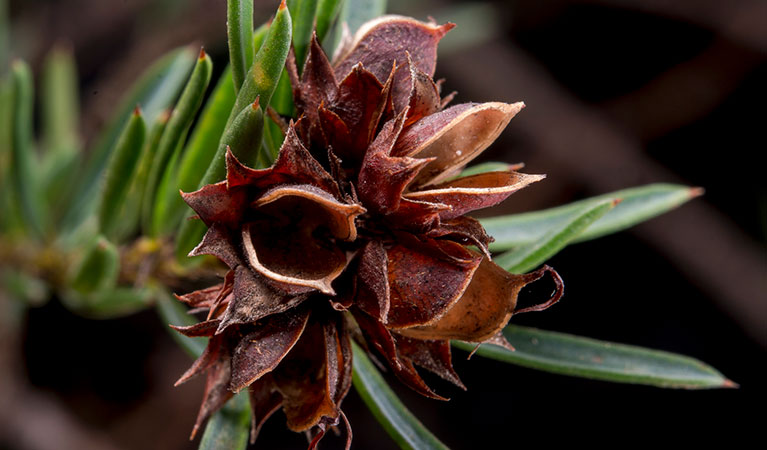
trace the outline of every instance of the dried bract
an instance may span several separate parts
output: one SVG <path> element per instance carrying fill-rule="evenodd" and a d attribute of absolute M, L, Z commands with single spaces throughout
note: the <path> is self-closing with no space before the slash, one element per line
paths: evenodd
<path fill-rule="evenodd" d="M 231 268 L 221 285 L 179 296 L 185 304 L 208 311 L 207 321 L 177 330 L 189 336 L 209 336 L 209 346 L 179 382 L 207 370 L 208 382 L 195 429 L 239 390 L 248 387 L 253 411 L 253 439 L 266 419 L 281 406 L 292 430 L 312 433 L 312 449 L 328 428 L 339 424 L 343 416 L 339 407 L 351 384 L 351 335 L 363 335 L 365 348 L 380 355 L 400 380 L 424 396 L 444 400 L 423 381 L 415 367 L 424 368 L 463 388 L 451 365 L 450 339 L 509 346 L 500 332 L 515 311 L 519 289 L 551 270 L 548 266 L 526 275 L 512 275 L 492 262 L 487 246 L 492 240 L 477 221 L 464 214 L 499 203 L 514 192 L 544 177 L 511 171 L 452 178 L 493 141 L 524 105 L 493 103 L 448 105 L 433 79 L 438 41 L 453 25 L 439 25 L 388 15 L 363 25 L 354 38 L 343 42 L 332 64 L 314 38 L 301 75 L 292 58 L 287 63 L 300 120 L 290 125 L 275 165 L 258 171 L 244 166 L 227 153 L 227 180 L 183 196 L 210 229 L 192 255 L 209 254 L 217 257 Z M 563 293 L 560 282 L 556 293 L 544 306 L 555 303 Z"/>

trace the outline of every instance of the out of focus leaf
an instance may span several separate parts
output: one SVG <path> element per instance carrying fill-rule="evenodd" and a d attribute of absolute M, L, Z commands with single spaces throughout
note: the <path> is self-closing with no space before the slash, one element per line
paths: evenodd
<path fill-rule="evenodd" d="M 491 251 L 501 251 L 528 244 L 539 239 L 553 228 L 561 226 L 577 211 L 588 205 L 594 205 L 609 198 L 621 198 L 622 202 L 600 219 L 592 224 L 572 242 L 578 242 L 617 232 L 664 213 L 696 197 L 702 193 L 701 189 L 671 184 L 652 184 L 644 186 L 621 190 L 550 209 L 520 214 L 480 219 L 486 231 L 496 239 L 490 246 Z"/>
<path fill-rule="evenodd" d="M 114 115 L 97 140 L 92 150 L 84 171 L 79 178 L 80 182 L 76 184 L 68 196 L 67 207 L 69 212 L 64 218 L 62 227 L 70 228 L 79 224 L 90 212 L 95 203 L 99 189 L 100 176 L 107 163 L 122 130 L 129 119 L 136 105 L 140 105 L 146 122 L 153 124 L 159 114 L 170 106 L 183 86 L 194 63 L 196 54 L 191 48 L 183 48 L 171 52 L 159 60 L 147 70 L 123 99 Z"/>
<path fill-rule="evenodd" d="M 250 428 L 250 409 L 248 405 L 248 398 L 246 393 L 242 393 L 237 395 L 224 405 L 224 407 L 212 416 L 208 422 L 200 442 L 199 450 L 243 450 L 247 447 Z"/>
<path fill-rule="evenodd" d="M 41 199 L 39 195 L 38 178 L 34 170 L 39 164 L 33 146 L 33 81 L 31 72 L 27 64 L 17 59 L 12 65 L 11 71 L 13 90 L 13 103 L 11 137 L 12 135 L 10 174 L 10 179 L 17 207 L 23 219 L 25 227 L 28 231 L 39 236 L 43 235 Z"/>
<path fill-rule="evenodd" d="M 478 355 L 535 369 L 566 375 L 616 382 L 649 385 L 668 388 L 698 389 L 732 387 L 737 386 L 716 370 L 696 359 L 676 354 L 560 333 L 519 326 L 511 325 L 504 329 L 503 334 L 516 350 L 512 352 L 496 345 L 482 344 L 477 351 Z M 476 344 L 453 341 L 453 345 L 468 351 L 473 350 Z"/>
<path fill-rule="evenodd" d="M 386 10 L 386 0 L 345 0 L 341 9 L 340 15 L 338 19 L 335 36 L 335 41 L 333 48 L 337 47 L 341 40 L 343 31 L 343 24 L 345 23 L 352 34 L 364 23 L 384 14 Z"/>
<path fill-rule="evenodd" d="M 535 268 L 557 253 L 578 236 L 590 225 L 614 208 L 617 203 L 616 199 L 606 199 L 594 204 L 583 205 L 579 210 L 574 210 L 567 220 L 562 223 L 557 227 L 553 227 L 544 235 L 537 240 L 496 257 L 493 262 L 513 273 L 523 273 Z"/>
<path fill-rule="evenodd" d="M 227 31 L 230 62 L 232 70 L 231 74 L 233 81 L 235 92 L 239 92 L 246 75 L 253 62 L 255 52 L 253 46 L 253 0 L 227 0 Z"/>
<path fill-rule="evenodd" d="M 319 41 L 323 42 L 340 11 L 340 7 L 342 3 L 342 0 L 319 0 L 317 5 L 316 22 L 316 33 Z"/>
<path fill-rule="evenodd" d="M 43 145 L 46 155 L 54 153 L 78 151 L 80 145 L 78 131 L 78 124 L 80 112 L 79 106 L 77 70 L 71 48 L 60 45 L 49 52 L 46 58 L 43 70 L 41 96 L 40 101 L 42 109 L 42 129 Z"/>
<path fill-rule="evenodd" d="M 175 183 L 174 168 L 170 163 L 176 159 L 183 145 L 184 139 L 201 104 L 212 74 L 212 63 L 209 56 L 205 52 L 201 51 L 194 69 L 178 101 L 171 114 L 158 146 L 146 184 L 142 209 L 142 225 L 145 232 L 152 236 L 156 236 L 167 230 L 162 228 L 166 221 L 168 212 L 159 188 L 164 176 L 166 183 Z"/>
<path fill-rule="evenodd" d="M 374 416 L 401 449 L 447 449 L 406 407 L 391 389 L 365 353 L 356 343 L 352 342 L 353 348 L 353 385 Z"/>
<path fill-rule="evenodd" d="M 13 298 L 31 306 L 40 306 L 46 302 L 50 296 L 50 290 L 45 281 L 26 273 L 12 268 L 7 267 L 5 268 L 0 268 L 0 289 Z"/>
<path fill-rule="evenodd" d="M 105 184 L 103 189 L 98 213 L 100 232 L 108 238 L 113 238 L 121 218 L 119 213 L 128 194 L 130 186 L 140 159 L 146 135 L 146 126 L 140 111 L 137 107 L 118 141 L 105 175 Z"/>

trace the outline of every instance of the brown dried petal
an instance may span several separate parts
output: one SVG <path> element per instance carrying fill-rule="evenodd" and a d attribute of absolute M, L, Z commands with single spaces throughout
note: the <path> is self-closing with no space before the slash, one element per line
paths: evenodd
<path fill-rule="evenodd" d="M 437 158 L 419 174 L 413 185 L 423 185 L 429 183 L 437 183 L 450 177 L 478 155 L 495 140 L 511 119 L 524 107 L 524 103 L 509 104 L 493 102 L 480 104 L 460 104 L 423 118 L 401 133 L 391 154 L 398 156 L 407 156 L 419 158 Z"/>
<path fill-rule="evenodd" d="M 234 191 L 229 191 L 226 181 L 214 184 L 206 185 L 197 191 L 190 193 L 186 193 L 182 192 L 181 194 L 186 203 L 194 210 L 207 226 L 211 226 L 215 223 L 231 228 L 235 227 L 240 220 L 246 203 L 246 199 L 245 192 L 240 190 Z"/>
<path fill-rule="evenodd" d="M 394 92 L 394 104 L 397 111 L 403 110 L 405 106 L 408 106 L 407 119 L 405 123 L 405 127 L 409 126 L 422 118 L 437 112 L 440 108 L 441 100 L 438 89 L 431 76 L 418 69 L 412 61 L 408 53 L 409 83 L 409 91 L 402 93 Z"/>
<path fill-rule="evenodd" d="M 397 348 L 401 356 L 410 360 L 415 364 L 428 370 L 448 381 L 465 390 L 466 388 L 453 368 L 451 354 L 451 349 L 449 341 L 437 340 L 427 340 L 413 339 L 400 335 L 395 336 Z"/>
<path fill-rule="evenodd" d="M 387 249 L 388 268 L 391 304 L 388 316 L 387 327 L 396 329 L 428 324 L 438 320 L 446 313 L 461 296 L 471 280 L 474 272 L 480 264 L 482 257 L 467 250 L 461 245 L 451 241 L 431 240 L 403 242 L 400 238 L 400 242 Z"/>
<path fill-rule="evenodd" d="M 283 312 L 295 307 L 306 299 L 308 295 L 292 295 L 274 289 L 257 276 L 247 266 L 237 266 L 232 298 L 222 318 L 217 333 L 221 333 L 227 327 L 234 324 L 245 324 L 255 322 L 264 317 Z"/>
<path fill-rule="evenodd" d="M 322 325 L 315 322 L 308 325 L 299 341 L 272 373 L 274 381 L 283 397 L 283 410 L 287 418 L 287 426 L 294 431 L 305 431 L 316 425 L 324 417 L 337 418 L 339 414 L 338 409 L 332 398 L 328 384 L 327 369 L 329 365 L 327 345 L 325 339 L 325 332 Z"/>
<path fill-rule="evenodd" d="M 534 272 L 530 274 L 520 275 L 511 274 L 491 261 L 483 260 L 473 277 L 471 283 L 457 303 L 439 320 L 429 325 L 398 330 L 399 334 L 418 339 L 432 339 L 445 340 L 454 339 L 472 342 L 483 342 L 494 337 L 506 325 L 513 314 L 520 289 L 529 283 L 541 277 L 542 273 Z"/>
<path fill-rule="evenodd" d="M 306 114 L 311 125 L 318 123 L 317 110 L 321 104 L 329 104 L 336 94 L 337 84 L 331 65 L 317 40 L 316 34 L 313 33 L 310 45 L 308 57 L 304 66 L 300 83 L 295 79 L 291 80 L 296 107 L 300 113 Z M 297 74 L 290 70 L 291 78 L 297 78 Z M 313 133 L 312 139 L 316 138 Z"/>
<path fill-rule="evenodd" d="M 189 326 L 178 326 L 170 325 L 170 327 L 188 337 L 209 337 L 213 336 L 220 323 L 220 320 L 215 319 L 213 320 L 208 320 Z"/>
<path fill-rule="evenodd" d="M 340 198 L 339 188 L 333 179 L 302 144 L 295 132 L 296 124 L 291 124 L 279 153 L 277 160 L 271 168 L 258 170 L 249 168 L 238 161 L 234 154 L 228 151 L 226 156 L 227 160 L 227 184 L 230 189 L 245 185 L 252 188 L 261 189 L 266 189 L 279 184 L 310 184 L 328 192 L 336 198 Z"/>
<path fill-rule="evenodd" d="M 370 146 L 364 158 L 358 179 L 358 189 L 359 195 L 364 204 L 373 211 L 380 214 L 387 214 L 397 210 L 401 201 L 403 192 L 420 171 L 431 160 L 423 160 L 406 157 L 391 157 L 390 153 L 395 142 L 402 129 L 406 113 L 404 112 L 396 118 L 386 123 L 381 131 Z"/>
<path fill-rule="evenodd" d="M 465 245 L 475 245 L 481 250 L 488 259 L 492 259 L 488 249 L 488 245 L 493 242 L 493 238 L 487 234 L 485 230 L 479 221 L 473 218 L 466 216 L 461 216 L 447 221 L 440 221 L 439 225 L 428 231 L 427 236 L 433 238 L 446 238 L 456 240 Z"/>
<path fill-rule="evenodd" d="M 178 300 L 194 308 L 209 308 L 216 299 L 224 284 L 222 283 L 210 287 L 195 291 L 182 295 L 174 295 Z"/>
<path fill-rule="evenodd" d="M 425 23 L 406 17 L 389 15 L 378 18 L 363 24 L 355 35 L 352 42 L 345 53 L 339 56 L 335 65 L 336 78 L 341 78 L 350 71 L 353 66 L 360 62 L 380 80 L 384 80 L 388 77 L 393 63 L 404 66 L 407 59 L 406 51 L 410 53 L 415 66 L 430 76 L 434 74 L 436 63 L 438 41 L 455 25 L 451 23 L 440 25 Z"/>
<path fill-rule="evenodd" d="M 273 370 L 293 347 L 303 332 L 309 317 L 309 308 L 295 309 L 279 314 L 275 314 L 262 319 L 256 324 L 257 330 L 243 337 L 234 351 L 232 358 L 232 375 L 230 385 L 230 389 L 235 392 L 252 383 L 265 374 Z"/>
<path fill-rule="evenodd" d="M 386 324 L 390 305 L 390 298 L 386 252 L 380 241 L 372 240 L 367 243 L 360 253 L 357 274 L 357 289 L 355 303 L 358 307 L 380 322 Z"/>
<path fill-rule="evenodd" d="M 343 271 L 347 263 L 346 253 L 334 243 L 334 239 L 345 240 L 356 240 L 355 217 L 365 211 L 360 205 L 341 203 L 324 191 L 309 185 L 275 187 L 253 203 L 260 217 L 242 228 L 243 251 L 251 267 L 265 277 L 283 285 L 315 289 L 327 294 L 334 294 L 331 284 Z M 325 232 L 326 236 L 318 235 Z"/>
<path fill-rule="evenodd" d="M 252 412 L 251 419 L 251 424 L 250 443 L 254 444 L 258 434 L 263 425 L 270 416 L 279 409 L 282 404 L 282 395 L 276 390 L 276 386 L 272 379 L 271 374 L 267 374 L 252 383 L 249 387 L 249 398 Z"/>
<path fill-rule="evenodd" d="M 207 370 L 222 357 L 222 344 L 224 341 L 224 337 L 220 335 L 211 337 L 206 347 L 190 368 L 175 382 L 174 387 L 184 383 L 190 379 Z"/>
<path fill-rule="evenodd" d="M 244 263 L 243 262 L 229 236 L 229 231 L 217 223 L 210 225 L 208 230 L 199 244 L 190 252 L 188 256 L 210 255 L 217 257 L 228 266 L 232 268 Z"/>
<path fill-rule="evenodd" d="M 438 186 L 430 187 L 427 190 L 407 193 L 405 197 L 412 200 L 449 205 L 451 209 L 440 212 L 440 219 L 445 220 L 454 219 L 472 211 L 493 206 L 503 201 L 516 191 L 545 178 L 545 175 L 531 175 L 515 172 L 488 172 L 458 179 Z"/>
<path fill-rule="evenodd" d="M 356 321 L 360 327 L 367 343 L 372 346 L 382 354 L 387 360 L 391 368 L 397 377 L 409 387 L 420 394 L 430 398 L 441 400 L 447 400 L 447 399 L 433 392 L 429 386 L 425 383 L 418 373 L 410 360 L 400 358 L 397 350 L 396 343 L 390 331 L 379 322 L 357 308 L 353 308 L 352 312 Z"/>
<path fill-rule="evenodd" d="M 203 400 L 190 438 L 194 438 L 201 425 L 215 412 L 219 410 L 234 394 L 228 389 L 230 374 L 230 365 L 229 356 L 225 355 L 217 360 L 211 367 L 208 372 Z"/>

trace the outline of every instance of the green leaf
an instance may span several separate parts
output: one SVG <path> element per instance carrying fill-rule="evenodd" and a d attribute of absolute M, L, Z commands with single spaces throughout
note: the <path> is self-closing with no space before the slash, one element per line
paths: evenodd
<path fill-rule="evenodd" d="M 33 146 L 33 80 L 29 66 L 21 60 L 17 60 L 12 64 L 11 73 L 13 84 L 12 136 L 10 174 L 10 179 L 15 197 L 17 207 L 23 219 L 26 229 L 40 237 L 43 233 L 41 200 L 39 196 L 38 179 L 34 170 L 39 164 Z"/>
<path fill-rule="evenodd" d="M 323 42 L 340 11 L 341 0 L 319 0 L 318 2 L 316 16 L 316 33 L 319 41 Z"/>
<path fill-rule="evenodd" d="M 129 119 L 136 105 L 141 105 L 142 110 L 146 123 L 154 123 L 158 115 L 171 105 L 186 81 L 196 55 L 190 48 L 183 48 L 171 52 L 159 60 L 148 69 L 123 99 L 115 114 L 97 140 L 78 183 L 74 187 L 67 197 L 68 214 L 64 218 L 62 227 L 67 229 L 80 224 L 96 203 L 102 171 L 106 166 L 122 130 Z"/>
<path fill-rule="evenodd" d="M 288 2 L 293 20 L 293 44 L 298 70 L 302 70 L 307 53 L 315 23 L 315 16 L 317 12 L 317 8 L 318 0 L 293 0 Z"/>
<path fill-rule="evenodd" d="M 575 211 L 557 227 L 553 227 L 544 235 L 537 240 L 494 258 L 494 262 L 505 269 L 513 273 L 523 273 L 535 268 L 557 253 L 593 223 L 615 207 L 618 201 L 614 199 L 606 199 L 594 204 L 588 204 Z"/>
<path fill-rule="evenodd" d="M 262 105 L 268 105 L 275 90 L 280 76 L 283 70 L 290 47 L 292 35 L 292 23 L 290 14 L 283 2 L 279 8 L 269 28 L 263 44 L 259 50 L 238 94 L 236 101 L 228 120 L 227 128 L 239 112 L 259 98 Z"/>
<path fill-rule="evenodd" d="M 98 213 L 100 232 L 108 238 L 113 238 L 116 230 L 120 224 L 120 212 L 128 193 L 138 165 L 146 135 L 146 126 L 140 111 L 137 107 L 118 141 L 106 172 L 105 185 L 103 190 Z"/>
<path fill-rule="evenodd" d="M 264 152 L 264 158 L 263 163 L 264 167 L 270 166 L 276 159 L 285 137 L 280 128 L 270 117 L 265 120 L 264 133 L 264 144 L 263 148 Z"/>
<path fill-rule="evenodd" d="M 151 236 L 157 236 L 168 229 L 162 229 L 167 220 L 164 199 L 159 188 L 164 177 L 168 177 L 165 182 L 175 184 L 175 166 L 169 163 L 176 160 L 181 149 L 186 135 L 201 104 L 211 77 L 212 69 L 212 63 L 209 57 L 205 52 L 201 51 L 196 65 L 183 92 L 171 114 L 161 139 L 147 180 L 142 207 L 142 225 L 145 231 Z"/>
<path fill-rule="evenodd" d="M 240 449 L 244 450 L 247 446 L 250 427 L 250 411 L 247 394 L 243 393 L 237 395 L 224 405 L 224 407 L 216 413 L 209 419 L 204 433 L 201 439 L 199 449 L 202 450 L 236 450 Z"/>
<path fill-rule="evenodd" d="M 4 211 L 0 216 L 0 231 L 6 233 L 19 232 L 23 229 L 21 216 L 17 208 L 17 202 L 11 177 L 13 125 L 14 95 L 14 79 L 10 76 L 0 78 L 0 211 Z"/>
<path fill-rule="evenodd" d="M 70 278 L 69 287 L 81 294 L 89 294 L 95 292 L 113 288 L 116 284 L 119 273 L 120 265 L 120 257 L 118 249 L 108 240 L 102 236 L 97 236 L 86 252 L 85 255 Z"/>
<path fill-rule="evenodd" d="M 554 208 L 528 213 L 480 219 L 486 231 L 496 239 L 490 246 L 491 251 L 501 251 L 528 244 L 537 240 L 554 228 L 569 220 L 573 214 L 588 205 L 593 205 L 610 198 L 621 198 L 622 202 L 600 219 L 591 225 L 579 236 L 572 241 L 578 242 L 598 237 L 625 229 L 668 211 L 700 195 L 702 189 L 670 184 L 652 184 L 644 186 L 621 190 Z"/>
<path fill-rule="evenodd" d="M 352 342 L 353 346 L 353 360 L 354 364 L 353 381 L 355 388 L 367 406 L 392 439 L 403 449 L 444 449 L 448 448 L 433 435 L 405 406 L 391 389 L 365 353 L 356 343 Z"/>
<path fill-rule="evenodd" d="M 512 352 L 494 345 L 482 344 L 476 354 L 486 357 L 535 369 L 566 375 L 616 382 L 649 385 L 668 388 L 701 389 L 708 388 L 737 387 L 734 383 L 713 368 L 695 359 L 667 352 L 608 342 L 566 334 L 513 325 L 505 327 L 503 333 L 516 350 Z M 454 346 L 469 351 L 474 350 L 475 344 L 453 341 Z"/>
<path fill-rule="evenodd" d="M 255 53 L 253 46 L 253 0 L 227 0 L 227 30 L 230 61 L 232 72 L 233 84 L 236 92 L 239 92 L 248 71 L 252 64 Z"/>
<path fill-rule="evenodd" d="M 159 287 L 155 288 L 156 308 L 162 322 L 169 325 L 186 326 L 192 325 L 198 322 L 193 316 L 189 315 L 186 307 L 163 288 Z M 203 337 L 188 337 L 183 335 L 168 327 L 168 330 L 171 336 L 191 357 L 195 359 L 201 355 L 207 344 L 208 339 Z"/>
<path fill-rule="evenodd" d="M 125 199 L 119 212 L 116 226 L 111 239 L 118 244 L 136 233 L 139 227 L 142 203 L 147 179 L 161 138 L 169 118 L 169 113 L 158 116 L 141 151 L 141 155 Z"/>
<path fill-rule="evenodd" d="M 40 103 L 42 108 L 42 128 L 43 146 L 46 156 L 63 152 L 69 153 L 79 151 L 80 141 L 78 130 L 78 123 L 80 114 L 77 71 L 71 48 L 59 45 L 49 52 L 44 63 Z"/>

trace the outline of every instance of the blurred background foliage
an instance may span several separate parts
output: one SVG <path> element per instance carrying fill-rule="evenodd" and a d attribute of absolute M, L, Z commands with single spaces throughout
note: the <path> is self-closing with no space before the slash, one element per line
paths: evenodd
<path fill-rule="evenodd" d="M 447 90 L 458 90 L 456 101 L 526 101 L 527 107 L 481 158 L 488 161 L 525 162 L 527 173 L 547 173 L 546 181 L 517 194 L 487 215 L 532 211 L 636 185 L 665 181 L 706 188 L 706 195 L 680 209 L 619 234 L 569 247 L 549 261 L 564 277 L 568 290 L 563 302 L 544 314 L 515 317 L 515 323 L 683 353 L 706 361 L 740 384 L 740 390 L 685 392 L 566 378 L 476 357 L 467 362 L 457 350 L 454 363 L 469 391 L 465 394 L 434 378 L 427 379 L 453 400 L 445 404 L 421 398 L 395 382 L 390 384 L 403 401 L 443 442 L 454 448 L 506 448 L 534 437 L 538 445 L 620 436 L 676 434 L 727 433 L 731 439 L 746 439 L 759 417 L 746 411 L 763 406 L 767 335 L 766 260 L 767 192 L 758 155 L 764 153 L 763 108 L 767 70 L 767 3 L 762 1 L 626 0 L 485 1 L 481 2 L 389 0 L 389 12 L 458 23 L 441 44 L 436 78 L 445 77 Z M 0 449 L 180 449 L 198 446 L 185 440 L 197 409 L 202 380 L 175 389 L 170 386 L 189 363 L 151 310 L 109 321 L 88 320 L 62 306 L 66 298 L 50 300 L 44 283 L 3 270 L 2 291 L 24 297 L 33 306 L 24 312 L 8 295 L 0 294 Z M 81 115 L 62 130 L 47 130 L 46 114 L 58 114 L 36 106 L 35 124 L 45 146 L 57 154 L 50 167 L 29 167 L 38 176 L 52 177 L 83 146 L 93 150 L 98 132 L 109 125 L 123 95 L 140 75 L 167 51 L 192 43 L 203 45 L 213 63 L 211 78 L 217 81 L 228 57 L 224 0 L 24 1 L 0 0 L 7 5 L 8 17 L 0 17 L 0 38 L 12 54 L 0 54 L 4 74 L 9 70 L 11 57 L 25 58 L 32 73 L 41 74 L 61 52 L 73 52 L 78 70 L 59 72 L 58 81 L 69 76 L 79 87 L 79 99 Z M 354 448 L 389 448 L 393 445 L 354 392 L 343 403 L 355 431 Z M 304 438 L 286 430 L 279 417 L 269 421 L 259 437 L 258 448 L 302 448 Z M 95 242 L 89 250 L 94 266 L 109 271 L 109 243 Z M 255 23 L 265 22 L 275 10 L 276 1 L 255 1 Z M 35 76 L 34 92 L 55 95 L 68 95 L 43 76 Z M 141 104 L 147 125 L 163 109 Z M 521 299 L 546 295 L 531 289 Z M 57 198 L 56 191 L 35 194 Z M 63 187 L 78 180 L 58 180 Z M 542 433 L 552 425 L 558 433 Z M 183 69 L 183 83 L 192 61 Z"/>

